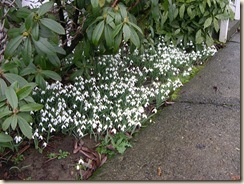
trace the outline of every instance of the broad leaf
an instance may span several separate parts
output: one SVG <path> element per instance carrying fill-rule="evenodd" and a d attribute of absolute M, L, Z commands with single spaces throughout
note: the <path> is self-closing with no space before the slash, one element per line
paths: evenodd
<path fill-rule="evenodd" d="M 13 114 L 15 115 L 10 116 L 11 120 L 11 126 L 13 130 L 15 130 L 17 125 L 17 115 Z"/>
<path fill-rule="evenodd" d="M 91 4 L 93 8 L 97 8 L 99 4 L 99 0 L 91 0 Z"/>
<path fill-rule="evenodd" d="M 112 34 L 113 38 L 120 32 L 121 28 L 122 30 L 123 23 L 120 23 L 120 24 L 116 26 L 115 30 L 113 32 L 113 36 Z"/>
<path fill-rule="evenodd" d="M 42 104 L 34 103 L 28 103 L 30 104 L 26 104 L 22 106 L 21 106 L 19 110 L 22 112 L 36 111 L 42 109 L 43 107 L 43 105 Z"/>
<path fill-rule="evenodd" d="M 44 53 L 48 55 L 55 55 L 55 49 L 47 40 L 47 39 L 40 37 L 41 38 L 37 41 L 33 40 L 35 46 L 39 49 Z"/>
<path fill-rule="evenodd" d="M 124 24 L 123 28 L 123 32 L 124 40 L 126 43 L 130 38 L 131 33 L 130 28 L 127 24 Z"/>
<path fill-rule="evenodd" d="M 136 32 L 133 28 L 130 27 L 131 32 L 130 37 L 131 42 L 138 48 L 140 47 L 140 40 Z"/>
<path fill-rule="evenodd" d="M 104 28 L 104 21 L 101 21 L 101 22 L 97 24 L 92 34 L 92 41 L 94 45 L 98 45 L 98 43 L 102 35 Z"/>
<path fill-rule="evenodd" d="M 26 85 L 28 86 L 25 86 L 18 91 L 16 92 L 18 93 L 16 93 L 19 100 L 21 100 L 25 98 L 30 95 L 32 91 L 34 86 L 30 85 Z"/>
<path fill-rule="evenodd" d="M 7 45 L 4 53 L 4 56 L 6 59 L 10 57 L 11 56 L 13 56 L 15 51 L 18 47 L 22 41 L 23 37 L 21 34 L 20 36 L 16 36 L 18 37 L 12 39 Z"/>
<path fill-rule="evenodd" d="M 21 131 L 27 138 L 31 139 L 32 137 L 32 129 L 31 127 L 25 119 L 20 116 L 17 117 L 18 121 L 18 126 L 19 126 Z"/>
<path fill-rule="evenodd" d="M 51 1 L 46 3 L 45 3 L 42 5 L 40 7 L 37 11 L 38 15 L 41 16 L 48 12 L 49 11 L 50 11 L 53 6 L 53 2 Z"/>
<path fill-rule="evenodd" d="M 139 32 L 143 35 L 143 33 L 140 27 L 135 24 L 131 22 L 127 22 L 132 26 Z"/>
<path fill-rule="evenodd" d="M 0 119 L 2 119 L 2 118 L 11 114 L 12 114 L 12 111 L 6 110 L 8 111 L 4 111 L 0 112 Z"/>
<path fill-rule="evenodd" d="M 60 74 L 59 76 L 56 72 L 48 70 L 42 70 L 42 72 L 40 72 L 49 78 L 54 79 L 52 80 L 60 81 L 61 79 Z"/>
<path fill-rule="evenodd" d="M 3 143 L 8 142 L 9 142 L 13 141 L 13 138 L 9 135 L 3 134 L 5 133 L 0 133 L 0 141 L 1 143 L 5 142 Z"/>
<path fill-rule="evenodd" d="M 2 129 L 5 131 L 9 128 L 11 123 L 13 120 L 13 115 L 9 117 L 5 119 L 5 120 L 2 124 Z"/>
<path fill-rule="evenodd" d="M 28 82 L 22 77 L 16 74 L 11 73 L 8 73 L 4 74 L 4 77 L 11 83 L 15 82 L 16 81 L 19 83 L 20 87 L 21 87 L 27 84 Z"/>
<path fill-rule="evenodd" d="M 104 32 L 105 40 L 107 45 L 111 48 L 113 45 L 114 40 L 112 36 L 111 36 L 113 32 L 109 25 L 105 25 Z"/>
<path fill-rule="evenodd" d="M 65 30 L 62 26 L 62 25 L 55 21 L 51 19 L 47 18 L 44 18 L 40 19 L 40 22 L 45 26 L 54 32 L 58 34 L 63 35 L 65 34 Z"/>
<path fill-rule="evenodd" d="M 185 4 L 182 4 L 180 8 L 180 10 L 179 14 L 180 18 L 183 18 L 184 17 L 185 9 Z"/>
<path fill-rule="evenodd" d="M 218 32 L 220 28 L 219 29 L 219 24 L 217 19 L 215 17 L 214 20 L 214 27 L 216 32 Z"/>
<path fill-rule="evenodd" d="M 5 81 L 1 78 L 0 79 L 0 96 L 3 96 L 5 94 L 5 90 L 7 87 L 7 85 Z"/>
<path fill-rule="evenodd" d="M 18 106 L 18 99 L 16 93 L 12 87 L 7 87 L 5 90 L 5 94 L 8 102 L 12 108 L 12 109 L 16 109 Z"/>
<path fill-rule="evenodd" d="M 37 74 L 35 77 L 35 81 L 38 85 L 40 87 L 43 89 L 47 88 L 46 87 L 46 82 L 42 76 L 41 74 Z"/>
<path fill-rule="evenodd" d="M 31 60 L 32 52 L 32 47 L 30 38 L 26 38 L 25 42 L 24 42 L 23 57 L 24 62 L 26 65 L 30 65 L 29 64 Z"/>
<path fill-rule="evenodd" d="M 20 18 L 27 18 L 28 16 L 31 12 L 27 7 L 23 7 L 23 8 L 18 9 L 16 13 L 16 16 Z"/>
<path fill-rule="evenodd" d="M 39 24 L 37 23 L 35 23 L 31 32 L 32 38 L 37 41 L 39 38 Z"/>
<path fill-rule="evenodd" d="M 60 67 L 61 63 L 60 60 L 57 55 L 47 55 L 48 58 L 51 63 L 56 67 Z"/>
<path fill-rule="evenodd" d="M 29 14 L 30 15 L 26 18 L 25 22 L 25 26 L 26 30 L 28 30 L 32 27 L 33 21 L 33 19 L 34 13 L 33 13 Z"/>
<path fill-rule="evenodd" d="M 196 44 L 201 44 L 203 41 L 203 37 L 201 36 L 202 32 L 201 29 L 199 29 L 196 34 L 196 39 L 195 37 L 196 41 Z"/>
<path fill-rule="evenodd" d="M 208 27 L 212 24 L 212 17 L 208 17 L 210 18 L 207 18 L 204 24 L 204 29 Z"/>

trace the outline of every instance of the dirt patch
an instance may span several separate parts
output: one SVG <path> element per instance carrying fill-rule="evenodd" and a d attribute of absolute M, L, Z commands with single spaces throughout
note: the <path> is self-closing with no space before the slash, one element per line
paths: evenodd
<path fill-rule="evenodd" d="M 89 157 L 89 155 L 96 155 L 95 148 L 97 143 L 92 139 L 87 136 L 82 139 L 83 145 L 81 152 L 78 150 L 75 154 L 74 152 L 75 138 L 71 136 L 55 136 L 47 148 L 45 148 L 42 154 L 32 146 L 23 152 L 23 161 L 16 165 L 12 161 L 7 162 L 1 159 L 0 166 L 0 179 L 7 180 L 77 180 L 81 179 L 81 171 L 76 169 L 76 166 L 81 157 L 84 161 L 88 160 L 84 153 Z M 59 154 L 60 149 L 63 152 L 68 152 L 68 156 L 63 158 L 55 158 L 51 159 L 47 156 L 51 154 L 49 153 Z M 87 172 L 90 168 L 89 174 L 82 170 L 83 174 L 87 174 L 88 177 L 97 169 L 95 164 L 91 162 L 91 167 L 86 169 Z M 95 156 L 89 158 L 95 161 Z"/>

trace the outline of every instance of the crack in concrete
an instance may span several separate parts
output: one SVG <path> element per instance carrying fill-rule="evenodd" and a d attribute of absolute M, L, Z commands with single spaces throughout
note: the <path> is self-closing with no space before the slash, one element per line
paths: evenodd
<path fill-rule="evenodd" d="M 220 106 L 221 107 L 232 109 L 236 109 L 236 108 L 240 109 L 240 104 L 236 104 L 220 103 L 208 102 L 204 102 L 188 101 L 177 101 L 174 103 L 183 103 L 197 105 L 214 105 L 218 107 Z"/>

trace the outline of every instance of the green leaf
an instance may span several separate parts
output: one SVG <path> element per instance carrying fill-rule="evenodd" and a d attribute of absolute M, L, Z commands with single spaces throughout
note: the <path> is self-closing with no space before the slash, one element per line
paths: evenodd
<path fill-rule="evenodd" d="M 25 42 L 24 42 L 23 57 L 24 62 L 26 65 L 30 65 L 29 64 L 31 60 L 32 52 L 32 47 L 30 38 L 26 38 Z"/>
<path fill-rule="evenodd" d="M 124 41 L 127 42 L 130 38 L 131 33 L 130 28 L 127 24 L 124 24 L 123 29 Z"/>
<path fill-rule="evenodd" d="M 33 21 L 33 19 L 34 13 L 33 13 L 29 14 L 30 15 L 26 18 L 25 22 L 25 26 L 26 30 L 28 30 L 32 27 Z"/>
<path fill-rule="evenodd" d="M 204 29 L 210 26 L 212 22 L 212 17 L 208 17 L 210 18 L 207 18 L 204 24 Z"/>
<path fill-rule="evenodd" d="M 4 111 L 0 112 L 0 119 L 2 119 L 2 118 L 11 114 L 12 114 L 12 111 L 6 110 L 8 111 Z"/>
<path fill-rule="evenodd" d="M 20 75 L 22 76 L 31 75 L 29 74 L 34 74 L 36 71 L 35 67 L 29 66 L 20 71 Z"/>
<path fill-rule="evenodd" d="M 42 74 L 37 74 L 35 77 L 35 81 L 38 85 L 40 87 L 43 89 L 47 88 L 46 87 L 46 83 L 44 79 L 41 75 Z"/>
<path fill-rule="evenodd" d="M 47 39 L 40 37 L 41 38 L 37 41 L 33 40 L 35 46 L 39 49 L 44 53 L 48 55 L 55 55 L 55 49 L 47 40 Z"/>
<path fill-rule="evenodd" d="M 13 138 L 9 135 L 3 134 L 5 133 L 0 133 L 0 138 L 1 142 L 0 140 L 1 143 L 5 142 L 9 142 L 13 141 Z"/>
<path fill-rule="evenodd" d="M 22 41 L 23 37 L 21 34 L 20 36 L 18 36 L 15 38 L 14 38 L 11 40 L 10 41 L 7 45 L 4 53 L 4 57 L 7 59 L 11 56 L 13 56 L 15 51 L 18 47 Z"/>
<path fill-rule="evenodd" d="M 128 24 L 130 24 L 132 26 L 139 32 L 143 35 L 143 33 L 140 27 L 135 24 L 131 22 L 128 22 Z"/>
<path fill-rule="evenodd" d="M 17 115 L 16 116 L 15 114 L 9 117 L 12 118 L 11 121 L 11 126 L 13 130 L 15 130 L 17 125 Z"/>
<path fill-rule="evenodd" d="M 0 79 L 0 96 L 3 96 L 5 94 L 5 90 L 7 87 L 7 85 L 5 81 L 1 78 Z"/>
<path fill-rule="evenodd" d="M 52 2 L 54 1 L 50 1 L 50 2 L 45 3 L 42 5 L 40 7 L 37 11 L 37 14 L 40 16 L 44 15 L 46 13 L 52 9 L 50 8 L 52 8 L 54 3 Z"/>
<path fill-rule="evenodd" d="M 32 129 L 26 120 L 20 116 L 17 116 L 18 121 L 18 125 L 21 131 L 27 138 L 31 139 L 32 137 Z"/>
<path fill-rule="evenodd" d="M 31 33 L 33 39 L 37 41 L 39 38 L 39 24 L 38 23 L 34 23 L 36 24 L 34 25 L 32 30 Z"/>
<path fill-rule="evenodd" d="M 203 37 L 201 36 L 202 32 L 201 29 L 199 29 L 196 34 L 196 39 L 195 37 L 196 41 L 196 44 L 201 44 L 203 41 Z"/>
<path fill-rule="evenodd" d="M 99 6 L 102 7 L 105 5 L 106 0 L 99 0 Z"/>
<path fill-rule="evenodd" d="M 18 106 L 18 99 L 16 93 L 12 87 L 7 87 L 5 90 L 5 95 L 7 99 L 8 102 L 12 108 L 12 109 L 16 109 Z"/>
<path fill-rule="evenodd" d="M 24 78 L 16 74 L 10 73 L 6 73 L 5 75 L 4 73 L 4 77 L 11 83 L 14 83 L 16 80 L 19 84 L 21 88 L 23 86 L 26 85 L 28 83 Z"/>
<path fill-rule="evenodd" d="M 126 7 L 122 4 L 118 4 L 120 11 L 122 17 L 125 18 L 127 17 L 127 12 Z"/>
<path fill-rule="evenodd" d="M 181 19 L 182 18 L 184 17 L 185 9 L 185 4 L 181 4 L 183 5 L 180 7 L 179 15 Z"/>
<path fill-rule="evenodd" d="M 13 120 L 13 115 L 9 117 L 5 119 L 5 120 L 2 124 L 2 129 L 5 131 L 9 128 L 11 123 Z"/>
<path fill-rule="evenodd" d="M 21 7 L 23 8 L 18 9 L 16 13 L 16 16 L 20 18 L 27 18 L 30 13 L 31 15 L 31 11 L 26 7 Z"/>
<path fill-rule="evenodd" d="M 21 35 L 20 28 L 12 28 L 8 30 L 7 34 L 11 39 Z"/>
<path fill-rule="evenodd" d="M 31 115 L 30 116 L 29 112 L 25 113 L 27 112 L 21 112 L 17 114 L 19 115 L 18 116 L 22 117 L 24 119 L 29 123 L 33 121 L 33 119 Z"/>
<path fill-rule="evenodd" d="M 99 4 L 99 1 L 97 0 L 91 0 L 91 4 L 93 8 L 97 8 Z"/>
<path fill-rule="evenodd" d="M 54 32 L 58 34 L 63 35 L 65 34 L 65 30 L 62 26 L 62 25 L 55 21 L 51 19 L 47 18 L 44 18 L 40 19 L 40 22 L 45 26 Z"/>
<path fill-rule="evenodd" d="M 60 67 L 61 65 L 60 59 L 59 59 L 57 55 L 47 55 L 48 58 L 51 63 L 56 67 Z"/>
<path fill-rule="evenodd" d="M 123 23 L 120 23 L 120 24 L 116 26 L 116 27 L 113 31 L 113 36 L 112 34 L 113 38 L 120 32 L 121 28 L 122 30 Z"/>
<path fill-rule="evenodd" d="M 114 41 L 114 52 L 117 52 L 122 41 L 122 31 L 120 32 L 115 36 Z"/>
<path fill-rule="evenodd" d="M 60 74 L 59 76 L 56 72 L 48 70 L 42 70 L 42 72 L 40 72 L 49 78 L 54 79 L 52 80 L 60 81 L 61 79 Z"/>
<path fill-rule="evenodd" d="M 140 40 L 135 30 L 131 27 L 130 28 L 131 32 L 130 37 L 131 42 L 138 48 L 140 47 Z"/>
<path fill-rule="evenodd" d="M 204 14 L 205 10 L 205 9 L 202 3 L 199 3 L 199 8 L 202 14 Z"/>
<path fill-rule="evenodd" d="M 17 94 L 18 99 L 21 100 L 25 98 L 30 95 L 34 87 L 33 85 L 27 85 L 25 86 L 19 90 L 18 90 L 16 94 Z"/>
<path fill-rule="evenodd" d="M 108 47 L 109 45 L 110 49 L 113 45 L 113 42 L 114 40 L 112 36 L 111 36 L 113 32 L 109 25 L 105 25 L 104 32 L 105 40 Z"/>
<path fill-rule="evenodd" d="M 92 34 L 92 41 L 94 45 L 98 45 L 98 43 L 102 35 L 104 28 L 104 21 L 101 21 L 101 22 L 97 24 Z"/>
<path fill-rule="evenodd" d="M 37 111 L 43 108 L 43 105 L 42 104 L 34 103 L 28 103 L 30 104 L 26 104 L 20 107 L 19 111 L 23 112 L 36 111 Z"/>
<path fill-rule="evenodd" d="M 206 38 L 206 43 L 208 47 L 212 46 L 214 42 L 212 37 L 211 37 L 207 35 Z"/>
<path fill-rule="evenodd" d="M 214 19 L 214 27 L 216 32 L 218 32 L 220 28 L 219 25 L 218 21 L 215 17 Z"/>
<path fill-rule="evenodd" d="M 208 6 L 211 7 L 211 1 L 209 0 L 207 0 Z"/>

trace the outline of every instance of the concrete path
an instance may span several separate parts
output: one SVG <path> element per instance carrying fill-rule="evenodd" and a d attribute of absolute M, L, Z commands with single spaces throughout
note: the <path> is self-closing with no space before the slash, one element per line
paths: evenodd
<path fill-rule="evenodd" d="M 182 89 L 181 94 L 177 100 L 173 105 L 162 109 L 156 116 L 155 123 L 149 126 L 133 139 L 133 147 L 127 150 L 124 155 L 119 155 L 110 160 L 100 169 L 95 174 L 92 180 L 98 180 L 102 181 L 109 180 L 207 180 L 237 180 L 240 176 L 240 66 L 240 33 L 236 33 L 232 39 L 228 42 L 226 47 L 221 50 L 207 63 L 206 67 L 202 70 L 187 84 Z"/>

